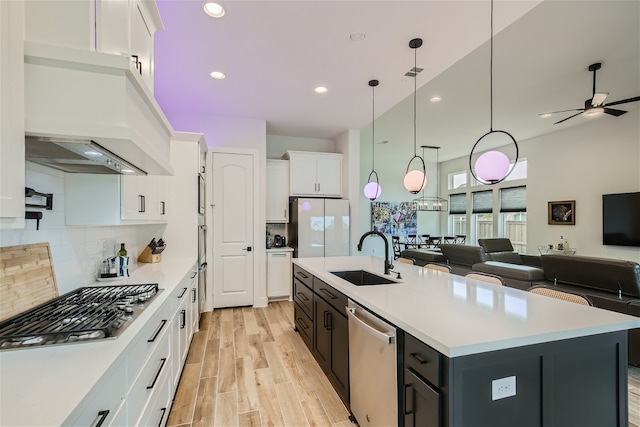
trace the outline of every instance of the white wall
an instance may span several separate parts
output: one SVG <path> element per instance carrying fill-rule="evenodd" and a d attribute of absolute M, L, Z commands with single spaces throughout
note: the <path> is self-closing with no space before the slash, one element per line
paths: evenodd
<path fill-rule="evenodd" d="M 107 227 L 65 226 L 64 173 L 47 167 L 27 162 L 26 179 L 26 186 L 43 193 L 53 193 L 53 211 L 28 208 L 30 210 L 43 212 L 43 218 L 40 222 L 40 229 L 36 231 L 36 221 L 28 220 L 24 229 L 0 230 L 0 247 L 42 242 L 49 242 L 51 249 L 56 279 L 60 295 L 95 281 L 98 267 L 103 259 L 103 244 L 105 240 L 115 243 L 116 247 L 111 247 L 105 256 L 112 256 L 120 247 L 120 243 L 124 242 L 131 260 L 130 270 L 137 267 L 137 257 L 153 237 L 162 238 L 166 225 L 150 225 L 112 226 Z M 34 200 L 29 203 L 39 203 Z"/>
<path fill-rule="evenodd" d="M 538 245 L 558 244 L 561 235 L 567 239 L 572 247 L 576 247 L 579 255 L 619 258 L 639 262 L 640 258 L 640 248 L 631 248 L 602 245 L 602 215 L 601 196 L 608 193 L 631 192 L 640 191 L 640 110 L 635 110 L 617 118 L 606 116 L 588 121 L 581 117 L 574 119 L 584 121 L 577 125 L 524 141 L 519 141 L 520 156 L 528 159 L 528 177 L 526 181 L 503 182 L 499 186 L 527 184 L 527 253 L 537 253 Z M 575 225 L 547 225 L 547 201 L 576 200 Z M 449 173 L 468 169 L 467 157 L 446 161 L 441 166 L 441 182 L 446 180 Z M 470 198 L 466 203 L 470 210 Z"/>
<path fill-rule="evenodd" d="M 333 140 L 327 139 L 297 137 L 274 135 L 267 135 L 266 143 L 267 145 L 267 158 L 272 159 L 281 159 L 287 150 L 301 151 L 324 152 L 330 153 L 335 152 L 335 144 Z"/>

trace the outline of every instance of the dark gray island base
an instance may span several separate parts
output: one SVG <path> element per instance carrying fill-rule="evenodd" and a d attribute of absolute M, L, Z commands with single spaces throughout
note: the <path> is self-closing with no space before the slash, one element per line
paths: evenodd
<path fill-rule="evenodd" d="M 521 427 L 525 426 L 628 427 L 627 363 L 627 333 L 625 329 L 497 349 L 456 355 L 449 357 L 404 330 L 401 324 L 395 324 L 397 328 L 397 392 L 398 426 L 454 426 Z M 294 313 L 296 329 L 319 363 L 348 409 L 350 398 L 349 378 L 348 325 L 344 318 L 346 299 L 350 298 L 387 322 L 394 324 L 383 313 L 376 313 L 368 307 L 366 298 L 361 289 L 356 291 L 341 283 L 331 284 L 327 276 L 312 269 L 308 271 L 293 263 Z M 495 292 L 515 292 L 497 288 Z M 444 281 L 443 275 L 436 280 Z M 359 425 L 366 426 L 366 420 Z"/>
<path fill-rule="evenodd" d="M 399 354 L 398 360 L 404 362 L 404 366 L 399 366 L 399 408 L 405 408 L 399 415 L 399 426 L 477 426 L 496 427 L 557 426 L 596 427 L 609 426 L 628 427 L 626 331 L 610 333 L 453 358 L 449 359 L 408 334 L 403 334 L 404 344 L 398 343 Z M 493 400 L 492 381 L 515 376 L 515 395 Z"/>

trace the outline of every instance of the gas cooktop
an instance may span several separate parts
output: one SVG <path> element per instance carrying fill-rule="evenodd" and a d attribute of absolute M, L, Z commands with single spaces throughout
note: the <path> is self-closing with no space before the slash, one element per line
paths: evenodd
<path fill-rule="evenodd" d="M 160 291 L 157 284 L 137 284 L 133 285 L 82 287 L 4 321 L 0 322 L 0 350 L 23 348 L 46 345 L 84 342 L 102 339 L 115 338 L 122 333 L 125 329 Z"/>

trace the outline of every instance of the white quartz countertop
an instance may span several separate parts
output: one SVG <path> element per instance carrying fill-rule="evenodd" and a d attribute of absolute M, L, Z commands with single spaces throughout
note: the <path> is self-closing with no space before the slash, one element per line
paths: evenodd
<path fill-rule="evenodd" d="M 561 340 L 640 327 L 640 318 L 592 307 L 576 304 L 518 290 L 406 264 L 396 263 L 393 270 L 401 272 L 400 283 L 385 285 L 357 286 L 329 272 L 362 269 L 380 275 L 384 273 L 384 259 L 370 256 L 352 256 L 348 257 L 309 258 L 294 258 L 293 262 L 352 299 L 450 358 L 552 341 Z M 386 276 L 395 279 L 396 275 Z"/>
<path fill-rule="evenodd" d="M 130 277 L 120 282 L 99 283 L 103 285 L 158 283 L 162 291 L 151 301 L 147 307 L 118 338 L 71 344 L 36 347 L 14 350 L 0 351 L 0 426 L 54 426 L 61 425 L 91 390 L 109 368 L 122 360 L 122 353 L 154 313 L 172 293 L 172 291 L 195 264 L 196 259 L 186 258 L 184 259 L 166 259 L 159 263 L 143 264 L 132 272 Z"/>

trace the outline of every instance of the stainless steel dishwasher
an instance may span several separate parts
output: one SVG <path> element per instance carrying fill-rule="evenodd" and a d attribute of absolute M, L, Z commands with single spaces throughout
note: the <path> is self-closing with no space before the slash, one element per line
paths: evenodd
<path fill-rule="evenodd" d="M 397 406 L 396 329 L 367 311 L 353 301 L 348 300 L 347 313 L 349 321 L 349 359 L 350 381 L 350 408 L 360 426 L 380 427 L 397 426 L 398 417 Z"/>

